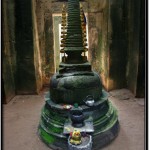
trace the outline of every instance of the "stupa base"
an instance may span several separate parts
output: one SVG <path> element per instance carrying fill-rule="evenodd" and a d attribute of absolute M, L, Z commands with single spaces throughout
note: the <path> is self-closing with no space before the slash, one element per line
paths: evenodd
<path fill-rule="evenodd" d="M 65 138 L 57 137 L 56 136 L 51 134 L 45 130 L 40 126 L 39 125 L 38 132 L 39 136 L 42 141 L 49 147 L 54 150 L 67 150 L 68 148 L 68 144 L 67 139 L 68 137 Z M 110 143 L 112 141 L 117 137 L 119 130 L 119 122 L 117 121 L 112 127 L 102 133 L 98 134 L 99 135 L 93 136 L 92 142 L 93 140 L 92 149 L 93 150 L 98 150 L 103 147 Z"/>
<path fill-rule="evenodd" d="M 42 113 L 40 123 L 38 129 L 38 133 L 43 142 L 47 144 L 51 149 L 58 150 L 67 150 L 68 148 L 68 140 L 69 134 L 64 134 L 64 125 L 69 116 L 70 109 L 64 109 L 63 105 L 54 104 L 50 99 L 49 96 L 49 92 L 45 97 L 46 103 L 42 110 Z M 92 150 L 98 150 L 102 147 L 109 143 L 118 135 L 119 129 L 119 125 L 117 112 L 115 108 L 113 107 L 111 103 L 107 98 L 106 92 L 103 89 L 103 94 L 102 99 L 103 97 L 103 101 L 102 103 L 98 103 L 96 107 L 95 106 L 94 111 L 90 110 L 93 108 L 86 108 L 86 106 L 84 106 L 83 112 L 88 120 L 91 116 L 93 119 L 94 132 L 92 133 L 86 133 L 91 135 L 92 137 Z"/>

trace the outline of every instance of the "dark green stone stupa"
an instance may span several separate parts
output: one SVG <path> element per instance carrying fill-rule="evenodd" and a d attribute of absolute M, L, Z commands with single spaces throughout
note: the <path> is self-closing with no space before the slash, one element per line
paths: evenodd
<path fill-rule="evenodd" d="M 55 74 L 53 76 L 50 81 L 50 90 L 45 95 L 45 104 L 42 110 L 41 117 L 38 129 L 38 133 L 40 137 L 49 147 L 53 149 L 74 150 L 98 150 L 102 147 L 107 144 L 111 141 L 117 136 L 119 129 L 119 125 L 118 121 L 117 110 L 113 107 L 111 103 L 108 99 L 108 95 L 102 87 L 102 84 L 99 75 L 95 72 L 91 70 L 91 66 L 86 57 L 84 53 L 88 50 L 87 47 L 86 30 L 85 25 L 86 23 L 84 13 L 82 7 L 79 3 L 79 0 L 68 0 L 68 5 L 66 6 L 63 5 L 62 14 L 62 23 L 61 48 L 60 52 L 64 54 L 62 61 L 59 66 L 59 71 Z M 74 131 L 81 133 L 81 138 L 77 138 Z M 66 13 L 69 15 L 66 18 Z M 82 143 L 80 144 L 73 144 L 75 143 Z"/>

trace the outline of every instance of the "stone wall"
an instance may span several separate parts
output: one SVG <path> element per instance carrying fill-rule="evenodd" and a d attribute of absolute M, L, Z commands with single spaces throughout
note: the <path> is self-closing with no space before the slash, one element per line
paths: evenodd
<path fill-rule="evenodd" d="M 92 68 L 95 71 L 101 76 L 102 82 L 106 89 L 108 88 L 109 65 L 108 54 L 108 15 L 108 4 L 107 0 L 103 0 L 98 1 L 94 0 L 90 1 L 90 0 L 88 2 L 88 22 L 89 40 L 89 61 L 91 62 Z"/>
<path fill-rule="evenodd" d="M 132 1 L 128 0 L 126 3 L 127 7 L 126 8 L 126 13 L 128 17 L 127 23 L 128 48 L 127 73 L 126 71 L 127 81 L 127 87 L 137 96 L 144 96 L 145 90 L 145 41 L 145 30 L 144 32 L 145 27 L 144 22 L 145 24 L 145 15 L 144 2 L 142 1 Z"/>
<path fill-rule="evenodd" d="M 101 0 L 99 1 L 95 0 L 89 1 L 89 11 L 88 9 L 89 17 L 89 46 L 90 44 L 89 51 L 89 59 L 92 64 L 93 68 L 93 70 L 97 71 L 101 77 L 104 86 L 108 91 L 111 90 L 118 88 L 122 88 L 126 87 L 126 69 L 127 49 L 126 44 L 127 44 L 124 25 L 124 15 L 123 10 L 124 5 L 123 0 L 119 1 L 113 0 L 109 1 L 105 0 Z"/>
<path fill-rule="evenodd" d="M 4 0 L 2 4 L 2 8 L 3 22 L 2 27 L 3 25 L 2 40 L 2 71 L 3 71 L 2 75 L 2 79 L 3 83 L 2 82 L 4 100 L 3 103 L 7 103 L 17 94 L 30 94 L 37 93 L 41 90 L 42 86 L 41 64 L 40 60 L 39 43 L 37 31 L 37 27 L 35 13 L 35 3 L 34 1 L 26 0 L 27 1 L 12 0 L 10 1 Z"/>
<path fill-rule="evenodd" d="M 42 70 L 40 69 L 42 69 L 41 65 L 42 65 L 41 57 L 40 48 L 40 39 L 38 33 L 37 23 L 36 12 L 36 4 L 35 0 L 32 0 L 32 5 L 31 3 L 32 9 L 32 16 L 33 32 L 33 39 L 34 55 L 34 60 L 35 72 L 36 82 L 37 92 L 39 93 L 43 86 L 42 75 Z"/>
<path fill-rule="evenodd" d="M 4 103 L 8 103 L 15 95 L 15 76 L 16 60 L 15 41 L 15 19 L 14 12 L 15 8 L 14 4 L 14 0 L 10 0 L 10 1 L 5 0 L 3 1 L 2 2 L 2 16 L 3 14 L 2 21 L 2 59 L 2 93 L 3 97 L 2 102 Z"/>
<path fill-rule="evenodd" d="M 41 62 L 42 76 L 42 80 L 44 85 L 48 84 L 49 82 L 50 74 L 51 76 L 54 72 L 54 62 L 53 55 L 54 57 L 53 50 L 53 31 L 52 20 L 51 5 L 51 1 L 45 0 L 37 0 L 36 3 L 36 15 L 37 25 L 37 29 L 39 40 L 39 46 L 41 58 Z"/>
<path fill-rule="evenodd" d="M 108 91 L 113 89 L 126 88 L 130 89 L 135 95 L 139 97 L 143 97 L 145 92 L 145 61 L 144 63 L 145 57 L 145 34 L 144 30 L 145 16 L 145 12 L 144 14 L 145 7 L 144 3 L 140 1 L 120 0 L 121 1 L 114 0 L 108 1 L 102 0 L 96 1 L 98 0 L 89 0 L 88 2 L 89 8 L 88 6 L 89 22 L 89 59 L 93 67 L 93 70 L 97 71 L 101 77 L 103 85 Z"/>
<path fill-rule="evenodd" d="M 17 0 L 16 1 L 16 13 L 15 11 L 16 19 L 16 34 L 15 32 L 16 38 L 16 51 L 17 55 L 16 60 L 17 63 L 16 68 L 16 77 L 15 75 L 16 81 L 16 94 L 30 94 L 37 93 L 37 89 L 35 72 L 34 59 L 34 47 L 33 28 L 31 4 L 32 4 L 30 0 L 23 1 Z"/>
<path fill-rule="evenodd" d="M 125 88 L 126 86 L 126 73 L 127 55 L 127 41 L 125 29 L 125 23 L 126 25 L 125 19 L 126 15 L 124 13 L 124 0 L 112 0 L 110 1 L 109 2 L 109 9 L 108 28 L 108 36 L 109 58 L 109 69 L 108 86 L 108 90 L 118 89 L 121 88 Z"/>

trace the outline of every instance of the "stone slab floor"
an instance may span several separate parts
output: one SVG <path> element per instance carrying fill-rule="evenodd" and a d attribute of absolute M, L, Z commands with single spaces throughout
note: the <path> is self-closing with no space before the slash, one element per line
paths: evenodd
<path fill-rule="evenodd" d="M 9 104 L 3 106 L 3 149 L 6 150 L 51 150 L 45 144 L 41 142 L 37 135 L 37 128 L 40 117 L 41 109 L 44 104 L 44 92 L 40 92 L 42 93 L 38 95 L 19 95 L 14 98 Z M 119 134 L 115 140 L 105 147 L 100 150 L 144 150 L 144 99 L 136 99 L 129 91 L 125 89 L 116 90 L 109 92 L 109 100 L 111 100 L 113 104 L 117 107 L 119 115 L 120 126 L 120 130 Z"/>

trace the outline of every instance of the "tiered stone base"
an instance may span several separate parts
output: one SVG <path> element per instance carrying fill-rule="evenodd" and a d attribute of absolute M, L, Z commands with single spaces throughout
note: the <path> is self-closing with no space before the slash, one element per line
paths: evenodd
<path fill-rule="evenodd" d="M 117 136 L 119 129 L 118 117 L 116 109 L 112 106 L 111 102 L 106 98 L 108 98 L 107 94 L 103 89 L 101 100 L 97 101 L 93 107 L 89 107 L 84 105 L 80 106 L 83 110 L 86 120 L 90 117 L 94 118 L 93 119 L 94 131 L 94 133 L 91 133 L 93 144 L 92 143 L 92 148 L 93 150 L 97 150 L 107 144 L 111 141 Z M 63 104 L 55 104 L 55 103 L 51 101 L 49 93 L 45 94 L 45 99 L 46 103 L 42 110 L 41 118 L 38 129 L 38 133 L 40 137 L 50 148 L 60 150 L 67 150 L 68 148 L 68 139 L 69 135 L 64 135 L 63 132 L 64 125 L 67 119 L 69 119 L 69 109 L 64 109 L 64 108 Z"/>

